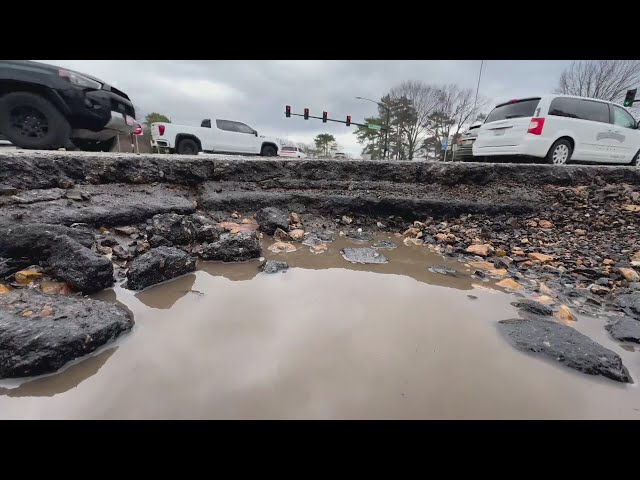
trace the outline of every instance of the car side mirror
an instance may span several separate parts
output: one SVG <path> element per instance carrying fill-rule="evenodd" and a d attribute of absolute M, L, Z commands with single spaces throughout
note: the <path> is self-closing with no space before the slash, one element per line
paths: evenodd
<path fill-rule="evenodd" d="M 638 120 L 636 127 L 638 129 L 640 129 L 640 120 Z"/>
<path fill-rule="evenodd" d="M 258 136 L 258 132 L 254 130 L 254 134 L 257 138 Z"/>

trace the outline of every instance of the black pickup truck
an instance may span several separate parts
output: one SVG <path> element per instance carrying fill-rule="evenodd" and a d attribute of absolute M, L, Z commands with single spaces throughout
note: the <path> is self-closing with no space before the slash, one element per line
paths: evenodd
<path fill-rule="evenodd" d="M 125 93 L 91 76 L 55 66 L 33 61 L 0 60 L 0 133 L 17 147 L 29 149 L 54 149 L 61 148 L 94 151 L 110 151 L 119 133 L 132 133 L 137 126 L 133 104 Z"/>

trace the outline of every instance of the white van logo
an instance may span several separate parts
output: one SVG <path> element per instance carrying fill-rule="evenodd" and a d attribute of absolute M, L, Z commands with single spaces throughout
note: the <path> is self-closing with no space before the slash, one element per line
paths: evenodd
<path fill-rule="evenodd" d="M 599 141 L 605 139 L 610 139 L 618 141 L 621 143 L 625 142 L 626 136 L 617 132 L 611 131 L 607 131 L 605 132 L 599 132 L 597 135 L 597 141 Z"/>

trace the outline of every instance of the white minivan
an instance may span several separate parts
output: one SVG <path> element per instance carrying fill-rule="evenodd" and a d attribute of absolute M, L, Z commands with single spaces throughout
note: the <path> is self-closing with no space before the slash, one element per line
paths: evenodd
<path fill-rule="evenodd" d="M 488 157 L 505 155 L 541 158 L 552 164 L 565 164 L 571 160 L 612 164 L 628 164 L 637 165 L 640 151 L 640 125 L 625 108 L 615 103 L 589 98 L 561 95 L 544 95 L 539 97 L 516 99 L 497 105 L 487 117 L 478 132 L 478 136 L 473 145 L 473 157 Z"/>

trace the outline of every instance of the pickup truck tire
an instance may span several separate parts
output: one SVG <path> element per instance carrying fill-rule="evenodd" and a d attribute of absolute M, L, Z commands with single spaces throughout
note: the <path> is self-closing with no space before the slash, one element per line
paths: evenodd
<path fill-rule="evenodd" d="M 275 148 L 273 146 L 269 145 L 265 145 L 262 149 L 261 154 L 263 156 L 267 156 L 269 157 L 276 156 L 277 152 Z"/>
<path fill-rule="evenodd" d="M 12 92 L 0 97 L 0 131 L 12 143 L 18 147 L 28 149 L 52 149 L 69 146 L 70 124 L 57 108 L 47 99 L 39 95 L 28 92 Z"/>
<path fill-rule="evenodd" d="M 98 152 L 110 152 L 115 144 L 116 142 L 116 137 L 112 137 L 111 139 L 105 140 L 98 140 L 76 139 L 72 140 L 73 144 L 81 151 Z"/>
<path fill-rule="evenodd" d="M 188 155 L 197 155 L 199 151 L 199 148 L 197 144 L 194 140 L 187 138 L 180 140 L 175 151 L 179 154 Z"/>

